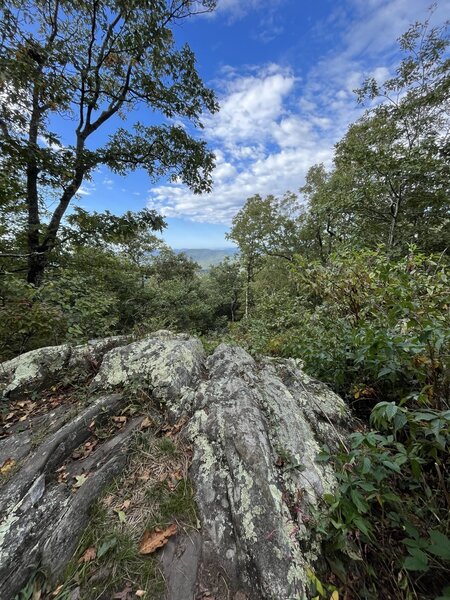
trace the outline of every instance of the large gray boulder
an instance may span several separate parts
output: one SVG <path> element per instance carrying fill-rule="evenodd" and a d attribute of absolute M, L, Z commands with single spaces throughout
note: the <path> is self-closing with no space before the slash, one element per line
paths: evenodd
<path fill-rule="evenodd" d="M 0 398 L 13 400 L 33 395 L 65 380 L 72 382 L 83 383 L 98 367 L 105 353 L 114 348 L 128 342 L 129 336 L 116 336 L 100 340 L 95 340 L 85 345 L 74 346 L 67 344 L 37 349 L 23 354 L 13 359 L 0 364 Z"/>
<path fill-rule="evenodd" d="M 194 388 L 201 375 L 205 358 L 205 354 L 201 341 L 186 334 L 176 334 L 162 330 L 145 339 L 115 349 L 107 353 L 98 372 L 91 385 L 92 389 L 107 390 L 122 388 L 131 388 L 143 390 L 162 403 L 176 400 L 183 391 Z"/>

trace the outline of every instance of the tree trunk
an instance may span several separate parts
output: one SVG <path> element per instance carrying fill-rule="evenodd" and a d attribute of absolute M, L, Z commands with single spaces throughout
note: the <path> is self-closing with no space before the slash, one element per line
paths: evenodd
<path fill-rule="evenodd" d="M 48 257 L 46 252 L 38 250 L 29 254 L 28 261 L 28 265 L 27 282 L 37 287 L 39 287 L 42 283 L 44 273 L 46 266 L 48 262 Z"/>
<path fill-rule="evenodd" d="M 388 243 L 388 247 L 390 250 L 393 248 L 395 239 L 395 232 L 397 224 L 400 206 L 401 198 L 397 197 L 395 201 L 391 205 L 391 222 L 389 232 Z"/>

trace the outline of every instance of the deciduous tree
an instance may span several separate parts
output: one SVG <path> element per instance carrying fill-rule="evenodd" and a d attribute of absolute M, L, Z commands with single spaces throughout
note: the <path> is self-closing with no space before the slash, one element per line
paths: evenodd
<path fill-rule="evenodd" d="M 196 193 L 210 190 L 213 156 L 204 142 L 193 137 L 184 126 L 164 123 L 164 119 L 184 119 L 199 127 L 202 112 L 218 109 L 213 92 L 205 87 L 196 69 L 194 54 L 188 46 L 177 48 L 172 31 L 175 23 L 198 12 L 212 10 L 215 0 L 6 0 L 2 5 L 0 16 L 0 136 L 2 170 L 10 176 L 0 178 L 1 193 L 8 196 L 12 190 L 18 195 L 17 202 L 25 201 L 28 266 L 28 281 L 39 286 L 51 253 L 57 244 L 63 216 L 83 183 L 101 164 L 120 174 L 139 168 L 145 169 L 152 179 L 168 174 L 186 184 Z M 127 129 L 119 127 L 119 119 L 131 115 L 136 108 L 140 108 L 141 122 L 135 121 Z M 57 127 L 63 122 L 72 126 L 71 139 Z M 155 214 L 154 229 L 162 225 Z"/>

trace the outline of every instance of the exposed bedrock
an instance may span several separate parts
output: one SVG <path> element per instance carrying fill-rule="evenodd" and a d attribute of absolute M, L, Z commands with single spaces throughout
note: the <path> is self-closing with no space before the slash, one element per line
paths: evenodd
<path fill-rule="evenodd" d="M 310 510 L 324 493 L 331 491 L 335 482 L 331 467 L 315 461 L 322 441 L 335 446 L 344 432 L 348 416 L 343 401 L 322 384 L 307 377 L 292 360 L 263 360 L 258 363 L 241 348 L 221 345 L 206 362 L 208 378 L 199 385 L 195 393 L 183 398 L 179 404 L 180 414 L 185 409 L 193 413 L 188 430 L 194 444 L 194 456 L 191 472 L 202 522 L 203 552 L 198 574 L 199 589 L 215 590 L 217 599 L 227 598 L 228 590 L 250 600 L 285 600 L 303 597 L 307 583 L 306 568 L 314 565 L 320 552 L 320 544 L 309 528 Z"/>
<path fill-rule="evenodd" d="M 21 459 L 21 465 L 0 491 L 0 597 L 5 600 L 14 598 L 34 569 L 41 567 L 55 580 L 73 552 L 88 520 L 88 508 L 112 478 L 120 474 L 125 464 L 128 441 L 140 419 L 133 419 L 120 433 L 88 458 L 88 481 L 75 491 L 54 475 L 74 449 L 88 437 L 91 420 L 105 418 L 127 402 L 127 392 L 136 389 L 156 400 L 172 421 L 189 417 L 184 434 L 191 439 L 194 451 L 191 471 L 202 529 L 196 536 L 174 538 L 162 555 L 167 582 L 167 599 L 187 600 L 209 592 L 218 600 L 290 600 L 301 598 L 307 587 L 306 569 L 320 559 L 320 541 L 310 526 L 311 509 L 336 483 L 330 466 L 315 461 L 323 442 L 336 447 L 347 432 L 349 417 L 343 401 L 324 385 L 306 376 L 294 360 L 263 359 L 256 361 L 240 347 L 220 345 L 208 359 L 198 338 L 162 331 L 128 345 L 127 339 L 112 338 L 82 347 L 61 346 L 34 351 L 0 365 L 3 394 L 8 402 L 58 383 L 58 377 L 88 381 L 93 400 L 56 430 L 53 426 L 39 446 Z M 95 360 L 95 378 L 83 373 L 83 367 Z M 189 577 L 179 577 L 188 564 Z"/>

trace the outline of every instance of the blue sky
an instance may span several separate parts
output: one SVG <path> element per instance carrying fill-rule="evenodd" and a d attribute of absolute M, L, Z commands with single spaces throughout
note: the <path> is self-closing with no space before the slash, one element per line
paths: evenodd
<path fill-rule="evenodd" d="M 217 114 L 205 116 L 203 134 L 217 158 L 213 193 L 198 196 L 193 194 L 184 186 L 164 181 L 152 185 L 144 171 L 124 177 L 115 176 L 104 168 L 82 187 L 79 203 L 87 209 L 110 210 L 116 213 L 153 207 L 166 217 L 168 226 L 162 237 L 174 248 L 217 248 L 231 245 L 224 237 L 233 217 L 250 195 L 283 194 L 286 190 L 297 191 L 309 167 L 320 162 L 331 165 L 334 144 L 344 135 L 348 124 L 358 118 L 362 109 L 356 105 L 353 91 L 368 74 L 382 81 L 393 72 L 398 61 L 396 39 L 412 22 L 426 18 L 430 0 L 220 0 L 214 14 L 192 18 L 176 26 L 175 34 L 179 43 L 188 42 L 196 53 L 199 71 L 204 81 L 216 91 L 221 107 Z M 440 24 L 450 13 L 450 0 L 440 0 L 432 20 Z M 137 116 L 146 123 L 146 113 Z"/>

